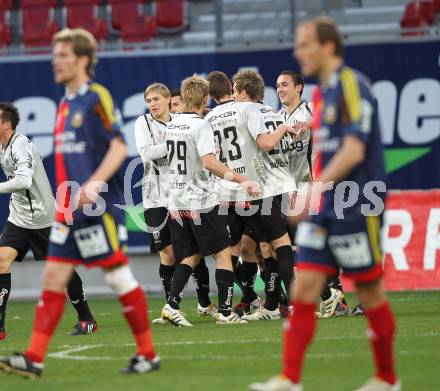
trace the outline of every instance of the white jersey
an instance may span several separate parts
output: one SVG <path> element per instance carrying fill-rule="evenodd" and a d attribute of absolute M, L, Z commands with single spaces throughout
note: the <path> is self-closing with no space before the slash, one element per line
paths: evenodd
<path fill-rule="evenodd" d="M 307 184 L 312 181 L 312 177 L 311 173 L 312 169 L 311 165 L 312 157 L 312 148 L 310 131 L 306 131 L 294 143 L 294 147 L 291 152 L 290 159 L 290 169 L 296 180 L 298 188 L 298 193 L 301 194 L 307 189 Z M 298 107 L 293 112 L 289 114 L 283 108 L 280 112 L 286 124 L 292 127 L 299 122 L 303 122 L 310 123 L 312 115 L 311 107 L 310 103 L 302 100 Z"/>
<path fill-rule="evenodd" d="M 144 172 L 142 182 L 142 192 L 143 206 L 147 209 L 168 206 L 168 169 L 169 169 L 165 139 L 165 133 L 167 128 L 167 124 L 157 120 L 150 114 L 147 114 L 137 118 L 135 125 L 135 135 L 136 145 L 144 166 Z M 172 119 L 173 115 L 169 118 Z"/>
<path fill-rule="evenodd" d="M 212 128 L 210 124 L 196 113 L 182 113 L 174 118 L 168 125 L 165 138 L 167 147 L 167 153 L 169 164 L 169 202 L 168 207 L 170 211 L 181 210 L 198 210 L 212 207 L 219 204 L 218 196 L 216 187 L 214 177 L 210 172 L 203 168 L 201 157 L 210 154 L 216 154 L 216 147 Z"/>
<path fill-rule="evenodd" d="M 238 184 L 222 179 L 218 180 L 218 185 L 220 201 L 248 201 L 266 197 L 268 186 L 268 173 L 266 170 L 263 157 L 263 152 L 258 145 L 256 140 L 259 135 L 268 132 L 257 103 L 228 101 L 220 104 L 207 114 L 206 118 L 212 125 L 217 142 L 220 148 L 220 153 L 219 160 L 236 172 L 243 175 L 249 180 L 257 182 L 259 184 L 262 191 L 259 197 L 254 197 L 250 195 Z"/>
<path fill-rule="evenodd" d="M 263 159 L 268 175 L 268 183 L 271 193 L 270 195 L 278 195 L 297 191 L 297 186 L 295 178 L 290 169 L 290 158 L 294 145 L 294 141 L 290 135 L 287 132 L 286 134 L 272 151 L 268 152 L 263 152 Z M 267 105 L 261 104 L 259 102 L 259 108 L 264 120 L 266 128 L 272 133 L 275 132 L 278 126 L 284 123 L 282 115 L 278 111 Z"/>
<path fill-rule="evenodd" d="M 6 182 L 0 183 L 0 193 L 11 193 L 10 203 L 9 207 L 10 211 L 8 221 L 17 226 L 30 229 L 39 229 L 51 226 L 54 219 L 55 209 L 55 201 L 49 181 L 45 171 L 43 163 L 38 151 L 33 143 L 25 136 L 21 134 L 14 133 L 5 149 L 1 148 L 0 154 L 1 164 L 3 170 L 7 178 Z"/>

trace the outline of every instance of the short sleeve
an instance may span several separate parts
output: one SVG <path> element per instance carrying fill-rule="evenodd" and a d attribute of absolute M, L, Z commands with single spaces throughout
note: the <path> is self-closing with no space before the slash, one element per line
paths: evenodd
<path fill-rule="evenodd" d="M 243 117 L 245 124 L 255 141 L 260 134 L 268 133 L 270 131 L 265 124 L 263 115 L 256 104 L 250 104 L 245 106 L 243 112 L 242 110 Z"/>
<path fill-rule="evenodd" d="M 373 98 L 366 83 L 350 68 L 344 68 L 341 72 L 340 76 L 341 88 L 341 106 L 342 136 L 354 135 L 364 142 L 368 142 L 370 136 L 372 123 L 372 118 L 374 110 L 373 105 Z"/>
<path fill-rule="evenodd" d="M 197 127 L 194 133 L 195 142 L 199 156 L 202 157 L 209 154 L 216 154 L 216 148 L 213 130 L 209 122 L 204 119 L 201 124 Z"/>

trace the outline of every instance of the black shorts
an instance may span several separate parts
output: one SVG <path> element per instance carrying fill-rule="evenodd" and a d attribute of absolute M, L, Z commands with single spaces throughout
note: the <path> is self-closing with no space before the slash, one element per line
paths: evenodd
<path fill-rule="evenodd" d="M 245 202 L 244 205 L 231 203 L 229 204 L 228 215 L 228 224 L 230 228 L 232 245 L 236 245 L 240 241 L 243 234 L 245 234 L 252 238 L 256 243 L 265 242 L 270 242 L 283 236 L 287 231 L 287 225 L 281 211 L 281 206 L 279 198 L 275 197 Z M 253 214 L 252 207 L 259 207 Z"/>
<path fill-rule="evenodd" d="M 218 253 L 231 245 L 229 229 L 226 215 L 219 215 L 219 207 L 217 206 L 212 209 L 195 211 L 176 211 L 170 213 L 170 229 L 173 249 L 176 260 L 180 261 L 187 257 L 199 253 L 205 256 Z"/>
<path fill-rule="evenodd" d="M 0 237 L 0 247 L 10 247 L 15 249 L 18 253 L 15 261 L 21 262 L 26 255 L 29 249 L 31 249 L 36 260 L 45 260 L 47 255 L 47 251 L 51 227 L 48 227 L 40 229 L 29 229 L 20 227 L 8 221 L 6 221 L 3 231 Z"/>
<path fill-rule="evenodd" d="M 144 218 L 147 225 L 147 234 L 149 238 L 150 248 L 151 253 L 156 253 L 164 249 L 171 244 L 171 240 L 169 222 L 169 213 L 167 208 L 163 207 L 159 207 L 157 208 L 149 208 L 144 211 Z"/>

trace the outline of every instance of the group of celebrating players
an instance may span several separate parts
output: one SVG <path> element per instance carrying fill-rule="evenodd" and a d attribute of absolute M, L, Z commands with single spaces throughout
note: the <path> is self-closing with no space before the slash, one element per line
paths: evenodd
<path fill-rule="evenodd" d="M 354 280 L 374 337 L 371 341 L 378 373 L 360 391 L 400 390 L 394 371 L 392 353 L 394 320 L 381 284 L 379 231 L 382 213 L 364 215 L 365 198 L 362 194 L 340 222 L 333 213 L 337 199 L 331 190 L 317 196 L 313 193 L 312 168 L 315 180 L 326 183 L 351 180 L 361 185 L 374 180 L 384 180 L 376 104 L 364 76 L 343 64 L 341 38 L 333 21 L 319 17 L 298 27 L 295 54 L 305 76 L 316 76 L 322 85 L 314 94 L 313 106 L 300 98 L 305 84 L 300 74 L 285 70 L 278 75 L 276 88 L 283 108 L 280 112 L 262 103 L 266 83 L 255 70 L 240 70 L 231 80 L 223 72 L 213 71 L 205 79 L 195 75 L 184 80 L 178 93 L 173 93 L 162 83 L 149 84 L 144 94 L 149 113 L 138 118 L 135 124 L 136 143 L 144 168 L 142 192 L 145 221 L 152 251 L 160 254 L 159 272 L 167 300 L 160 317 L 152 323 L 171 323 L 177 326 L 193 326 L 179 309 L 189 277 L 194 276 L 198 300 L 197 313 L 215 318 L 217 324 L 244 324 L 251 321 L 289 318 L 285 332 L 284 373 L 264 383 L 251 384 L 251 389 L 264 391 L 301 390 L 300 377 L 304 353 L 314 334 L 316 318 L 349 314 L 339 279 L 340 268 Z M 96 332 L 96 322 L 85 299 L 81 281 L 74 269 L 77 264 L 102 267 L 106 282 L 116 291 L 138 348 L 123 373 L 144 373 L 159 369 L 160 361 L 153 346 L 145 296 L 131 270 L 125 252 L 127 233 L 124 223 L 123 163 L 128 152 L 110 93 L 105 87 L 93 82 L 97 45 L 92 35 L 81 29 L 66 29 L 53 36 L 53 66 L 56 81 L 67 88 L 57 110 L 54 147 L 57 210 L 38 151 L 25 136 L 14 132 L 20 118 L 13 104 L 0 103 L 1 164 L 9 179 L 0 185 L 0 192 L 12 193 L 10 215 L 0 240 L 0 293 L 0 332 L 0 340 L 6 337 L 4 323 L 6 304 L 11 284 L 10 263 L 22 259 L 30 247 L 37 258 L 47 259 L 40 302 L 37 306 L 33 333 L 26 352 L 0 358 L 0 369 L 29 378 L 41 376 L 47 348 L 63 312 L 66 290 L 79 315 L 73 335 Z M 209 295 L 209 274 L 204 258 L 213 254 L 216 264 L 215 279 L 218 290 L 218 305 L 212 304 Z M 266 287 L 264 301 L 255 293 L 254 284 L 258 269 Z M 243 293 L 240 302 L 233 307 L 233 287 L 236 282 Z M 315 300 L 321 295 L 320 311 L 315 312 Z M 216 106 L 207 110 L 210 97 Z M 292 244 L 299 245 L 297 258 Z M 364 313 L 359 305 L 353 313 Z M 299 270 L 295 279 L 294 266 Z"/>

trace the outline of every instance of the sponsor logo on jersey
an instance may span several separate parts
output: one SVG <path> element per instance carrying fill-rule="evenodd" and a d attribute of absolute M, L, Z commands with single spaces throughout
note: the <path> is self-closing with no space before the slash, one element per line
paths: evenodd
<path fill-rule="evenodd" d="M 324 115 L 324 119 L 327 124 L 330 125 L 334 123 L 336 119 L 336 109 L 333 105 L 329 105 L 326 109 Z"/>
<path fill-rule="evenodd" d="M 77 128 L 81 127 L 83 123 L 84 116 L 82 112 L 79 111 L 74 113 L 72 118 L 71 123 L 72 127 Z"/>

